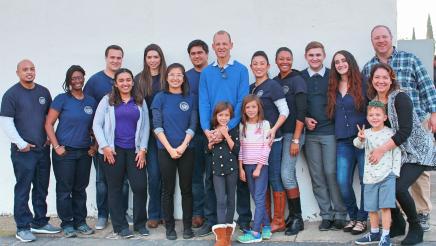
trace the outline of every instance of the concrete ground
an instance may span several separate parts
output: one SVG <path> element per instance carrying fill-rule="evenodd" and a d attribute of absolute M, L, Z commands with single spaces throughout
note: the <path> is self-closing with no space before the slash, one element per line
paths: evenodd
<path fill-rule="evenodd" d="M 160 225 L 157 229 L 150 229 L 150 236 L 145 237 L 137 235 L 133 238 L 125 240 L 119 239 L 113 235 L 111 224 L 106 229 L 97 231 L 95 234 L 88 236 L 79 236 L 78 238 L 70 239 L 64 238 L 62 233 L 51 235 L 37 235 L 38 240 L 31 245 L 60 245 L 64 246 L 75 245 L 97 246 L 116 245 L 169 245 L 173 246 L 186 245 L 194 246 L 201 245 L 213 245 L 214 241 L 214 236 L 212 235 L 205 237 L 186 240 L 182 239 L 182 227 L 181 222 L 177 222 L 176 227 L 179 239 L 175 241 L 166 240 L 164 227 Z M 296 236 L 285 236 L 284 233 L 274 233 L 271 240 L 262 242 L 263 245 L 311 245 L 315 246 L 320 245 L 353 245 L 354 240 L 360 237 L 360 235 L 356 236 L 340 231 L 330 231 L 322 232 L 318 230 L 319 222 L 305 222 L 305 229 Z M 23 244 L 15 239 L 15 223 L 12 216 L 0 216 L 0 245 L 14 245 Z M 424 238 L 424 242 L 420 245 L 436 245 L 436 214 L 434 211 L 430 221 L 431 227 L 431 231 L 425 233 Z M 436 204 L 436 178 L 432 178 L 432 204 Z M 94 218 L 88 218 L 88 224 L 93 228 L 97 219 Z M 60 225 L 59 218 L 52 218 L 51 221 L 54 225 Z M 394 245 L 398 245 L 403 237 L 393 238 Z M 238 244 L 234 239 L 241 234 L 238 230 L 233 237 L 234 245 Z"/>

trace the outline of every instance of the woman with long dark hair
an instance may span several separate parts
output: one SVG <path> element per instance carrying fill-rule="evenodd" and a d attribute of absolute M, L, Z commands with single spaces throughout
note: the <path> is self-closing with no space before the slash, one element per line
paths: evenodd
<path fill-rule="evenodd" d="M 336 151 L 337 169 L 337 180 L 343 201 L 346 207 L 350 220 L 343 228 L 344 232 L 351 232 L 351 234 L 356 235 L 366 231 L 368 214 L 364 209 L 363 183 L 364 163 L 364 150 L 357 148 L 353 145 L 353 139 L 357 136 L 358 130 L 356 126 L 367 125 L 365 108 L 367 103 L 366 96 L 366 85 L 364 85 L 360 71 L 354 56 L 346 50 L 339 50 L 334 55 L 331 64 L 331 71 L 329 77 L 327 112 L 327 116 L 335 122 Z M 357 165 L 361 189 L 360 207 L 357 207 L 355 194 L 353 187 L 354 172 Z"/>
<path fill-rule="evenodd" d="M 108 203 L 114 231 L 121 237 L 128 238 L 133 236 L 126 219 L 124 215 L 124 209 L 122 196 L 122 192 L 124 177 L 127 176 L 133 192 L 133 214 L 134 230 L 145 236 L 150 235 L 145 225 L 147 220 L 146 209 L 147 196 L 146 192 L 147 188 L 147 175 L 145 169 L 146 161 L 147 145 L 149 137 L 149 118 L 147 105 L 140 94 L 134 86 L 133 75 L 131 71 L 125 68 L 121 68 L 115 73 L 112 91 L 102 99 L 97 108 L 93 124 L 93 130 L 99 146 L 99 152 L 104 155 L 104 170 L 108 186 Z"/>
<path fill-rule="evenodd" d="M 144 51 L 143 63 L 144 61 L 143 70 L 134 77 L 137 84 L 137 89 L 146 102 L 149 107 L 151 105 L 155 95 L 159 92 L 163 90 L 165 82 L 165 75 L 167 67 L 162 49 L 156 44 L 149 44 Z M 159 167 L 157 149 L 155 136 L 151 131 L 148 144 L 147 162 L 148 184 L 148 194 L 150 199 L 148 205 L 148 220 L 147 224 L 149 228 L 156 228 L 163 218 L 161 203 L 161 176 Z M 150 108 L 149 113 L 150 122 L 152 122 L 153 118 Z"/>
<path fill-rule="evenodd" d="M 64 93 L 58 95 L 53 101 L 46 119 L 45 128 L 48 137 L 53 146 L 52 156 L 53 164 L 53 169 L 56 180 L 56 206 L 58 215 L 61 220 L 61 225 L 65 237 L 73 237 L 77 236 L 77 232 L 88 235 L 94 232 L 86 223 L 87 212 L 86 201 L 86 188 L 89 184 L 90 170 L 92 158 L 96 153 L 96 146 L 92 144 L 91 137 L 91 132 L 92 122 L 97 102 L 91 97 L 84 94 L 83 89 L 85 78 L 85 72 L 83 68 L 77 65 L 73 65 L 67 71 L 65 80 L 63 84 Z M 54 130 L 54 124 L 59 119 L 56 132 Z"/>

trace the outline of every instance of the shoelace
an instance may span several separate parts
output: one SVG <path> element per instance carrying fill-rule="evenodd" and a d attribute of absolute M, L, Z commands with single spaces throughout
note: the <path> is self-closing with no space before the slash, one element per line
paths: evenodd
<path fill-rule="evenodd" d="M 378 245 L 384 245 L 382 244 L 387 243 L 386 237 L 382 237 Z"/>

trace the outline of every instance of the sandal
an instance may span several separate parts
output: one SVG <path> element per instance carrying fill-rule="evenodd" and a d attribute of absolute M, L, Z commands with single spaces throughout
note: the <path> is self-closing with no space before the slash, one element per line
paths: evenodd
<path fill-rule="evenodd" d="M 343 229 L 344 232 L 351 232 L 352 230 L 355 226 L 357 222 L 356 220 L 350 220 L 345 226 Z"/>
<path fill-rule="evenodd" d="M 357 235 L 362 233 L 366 231 L 367 229 L 367 221 L 357 221 L 355 225 L 351 231 L 352 236 L 353 235 Z"/>

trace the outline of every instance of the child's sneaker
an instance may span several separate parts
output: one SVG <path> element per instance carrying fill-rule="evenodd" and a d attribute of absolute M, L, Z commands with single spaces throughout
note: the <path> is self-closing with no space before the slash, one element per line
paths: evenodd
<path fill-rule="evenodd" d="M 373 233 L 369 232 L 361 238 L 356 240 L 355 243 L 355 244 L 359 245 L 363 245 L 372 244 L 380 241 L 380 238 L 381 234 L 379 233 Z"/>
<path fill-rule="evenodd" d="M 392 245 L 389 235 L 382 237 L 381 238 L 379 242 L 378 246 L 392 246 Z"/>
<path fill-rule="evenodd" d="M 271 230 L 271 226 L 264 226 L 262 229 L 262 238 L 263 240 L 267 240 L 271 239 L 272 234 Z"/>
<path fill-rule="evenodd" d="M 242 235 L 238 237 L 238 241 L 241 243 L 253 243 L 260 242 L 262 241 L 262 237 L 261 233 L 257 233 L 257 235 L 254 235 L 255 232 L 253 231 L 247 231 Z"/>

